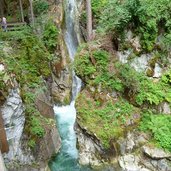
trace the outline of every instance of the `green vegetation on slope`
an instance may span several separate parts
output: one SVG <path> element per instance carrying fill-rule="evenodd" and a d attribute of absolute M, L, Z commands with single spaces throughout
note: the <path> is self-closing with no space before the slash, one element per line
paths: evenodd
<path fill-rule="evenodd" d="M 108 147 L 111 140 L 123 135 L 124 131 L 128 128 L 123 121 L 128 121 L 133 114 L 137 113 L 138 109 L 137 109 L 130 104 L 131 103 L 139 107 L 140 111 L 144 104 L 150 108 L 161 103 L 166 101 L 170 103 L 171 101 L 170 73 L 171 72 L 166 72 L 161 79 L 156 81 L 147 77 L 142 73 L 137 72 L 127 64 L 122 64 L 115 60 L 111 61 L 113 57 L 103 50 L 99 48 L 90 48 L 85 44 L 80 50 L 75 59 L 74 65 L 77 75 L 81 77 L 85 81 L 86 85 L 86 90 L 83 91 L 76 101 L 78 113 L 78 120 L 82 125 L 87 127 L 90 132 L 95 132 L 104 145 Z M 119 94 L 120 98 L 116 100 L 115 98 L 105 99 L 107 97 L 107 93 L 111 93 L 117 91 Z M 143 118 L 142 122 L 148 127 L 149 122 L 145 123 Z M 169 132 L 165 132 L 165 137 L 169 136 Z M 168 146 L 158 143 L 163 147 L 168 148 Z M 94 92 L 89 91 L 94 86 Z M 155 138 L 155 140 L 160 142 L 159 138 Z M 157 125 L 153 128 L 157 130 Z M 122 99 L 126 97 L 127 101 Z M 165 124 L 162 120 L 163 124 L 162 127 Z M 161 116 L 164 118 L 166 116 Z"/>
<path fill-rule="evenodd" d="M 53 28 L 56 27 L 51 23 L 45 28 L 44 35 L 43 39 L 45 43 L 44 45 L 42 40 L 38 38 L 35 34 L 33 34 L 31 30 L 27 28 L 20 32 L 13 32 L 1 33 L 0 40 L 2 40 L 1 49 L 0 59 L 2 63 L 6 66 L 7 70 L 6 76 L 10 79 L 11 75 L 16 79 L 20 86 L 21 96 L 25 105 L 26 109 L 25 108 L 26 120 L 25 131 L 29 138 L 29 143 L 30 147 L 34 147 L 36 143 L 35 142 L 40 138 L 44 136 L 45 132 L 44 126 L 48 124 L 48 120 L 41 115 L 40 114 L 35 105 L 35 100 L 37 95 L 46 90 L 46 86 L 44 84 L 44 80 L 51 76 L 50 62 L 52 59 L 51 55 L 47 49 L 46 49 L 45 45 L 49 48 L 50 52 L 52 52 L 56 44 L 52 44 L 57 37 L 47 35 L 51 35 L 51 32 L 57 36 L 57 29 Z M 5 89 L 7 84 L 4 78 L 5 76 L 4 74 L 0 74 L 0 79 L 3 80 L 0 85 L 1 90 L 5 92 Z M 6 48 L 7 53 L 4 52 L 3 48 Z"/>
<path fill-rule="evenodd" d="M 134 124 L 139 121 L 137 117 L 137 121 L 134 117 L 138 111 L 139 110 L 125 100 L 121 98 L 116 101 L 114 101 L 111 99 L 106 100 L 105 97 L 105 93 L 104 95 L 96 96 L 96 99 L 94 99 L 92 94 L 88 91 L 84 91 L 78 96 L 76 106 L 78 114 L 78 123 L 82 126 L 87 128 L 91 133 L 95 133 L 98 138 L 104 146 L 105 148 L 109 148 L 112 141 L 112 140 L 116 140 L 118 137 L 123 136 L 126 132 L 126 128 L 128 128 L 128 120 L 134 120 Z"/>
<path fill-rule="evenodd" d="M 100 29 L 106 32 L 110 31 L 112 35 L 114 33 L 120 37 L 121 33 L 125 31 L 125 29 L 131 29 L 135 34 L 140 36 L 141 40 L 141 44 L 144 51 L 150 51 L 154 49 L 156 44 L 158 40 L 158 36 L 160 35 L 160 41 L 165 44 L 166 43 L 166 39 L 170 41 L 171 43 L 171 38 L 170 40 L 171 34 L 171 22 L 170 15 L 171 1 L 169 0 L 127 0 L 121 1 L 113 0 L 109 0 L 106 6 L 103 8 L 104 10 L 100 18 L 100 22 L 99 29 Z M 165 48 L 166 47 L 162 46 L 162 47 L 164 52 Z"/>
<path fill-rule="evenodd" d="M 78 76 L 80 76 L 85 83 L 85 87 L 76 101 L 78 112 L 78 121 L 91 132 L 95 133 L 105 146 L 109 147 L 110 141 L 119 136 L 123 136 L 123 131 L 130 128 L 128 126 L 120 123 L 122 117 L 129 121 L 128 112 L 129 114 L 129 106 L 138 111 L 142 118 L 141 122 L 137 121 L 136 124 L 144 125 L 146 127 L 140 130 L 149 132 L 152 138 L 162 147 L 170 150 L 169 144 L 170 138 L 170 128 L 168 122 L 165 124 L 166 117 L 169 121 L 171 117 L 163 114 L 157 115 L 155 114 L 157 106 L 164 102 L 171 104 L 170 69 L 167 61 L 170 55 L 171 33 L 171 21 L 170 14 L 171 2 L 168 0 L 126 0 L 122 1 L 112 0 L 92 0 L 93 19 L 94 28 L 97 28 L 96 40 L 87 44 L 83 44 L 80 48 L 74 62 L 74 68 Z M 166 72 L 162 74 L 162 78 L 158 79 L 149 78 L 150 74 L 148 71 L 147 76 L 143 73 L 138 73 L 128 64 L 122 64 L 119 62 L 107 43 L 114 43 L 114 39 L 118 41 L 119 50 L 126 50 L 128 49 L 133 52 L 131 57 L 137 57 L 143 53 L 151 53 L 154 57 L 150 60 L 149 65 L 153 69 L 156 62 L 160 63 Z M 126 41 L 128 31 L 132 31 L 132 38 L 139 37 L 141 46 L 140 51 L 136 53 L 131 43 Z M 164 131 L 160 132 L 158 125 L 154 125 L 153 129 L 150 127 L 151 121 L 147 122 L 147 117 L 144 108 L 154 110 L 155 112 L 150 114 L 151 119 L 155 122 L 161 119 L 160 128 Z M 127 106 L 120 115 L 117 119 L 117 109 L 122 111 L 122 106 Z M 114 105 L 121 102 L 120 107 Z M 105 99 L 109 95 L 111 100 Z M 111 119 L 115 117 L 115 122 Z M 106 44 L 104 40 L 108 40 Z"/>

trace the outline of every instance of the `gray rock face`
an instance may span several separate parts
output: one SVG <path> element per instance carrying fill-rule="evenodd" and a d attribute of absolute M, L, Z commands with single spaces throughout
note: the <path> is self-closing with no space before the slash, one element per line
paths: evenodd
<path fill-rule="evenodd" d="M 60 47 L 61 53 L 61 57 L 60 61 L 54 61 L 53 66 L 53 81 L 51 86 L 52 88 L 52 95 L 56 103 L 66 104 L 66 103 L 70 104 L 69 103 L 71 99 L 72 79 L 72 73 L 68 66 L 69 66 L 70 62 L 70 60 L 68 56 L 68 52 L 67 51 L 66 46 L 63 40 L 61 39 Z"/>
<path fill-rule="evenodd" d="M 158 107 L 158 111 L 161 113 L 166 114 L 171 114 L 171 111 L 169 103 L 165 102 L 161 103 Z"/>
<path fill-rule="evenodd" d="M 153 159 L 160 159 L 167 158 L 171 158 L 171 153 L 166 152 L 161 149 L 156 148 L 147 146 L 143 146 L 143 151 L 145 154 Z"/>
<path fill-rule="evenodd" d="M 156 78 L 160 78 L 162 75 L 162 69 L 158 63 L 156 63 L 154 69 L 154 73 L 153 77 Z"/>
<path fill-rule="evenodd" d="M 78 126 L 77 129 L 77 136 L 78 140 L 79 154 L 79 162 L 81 165 L 85 165 L 100 166 L 103 162 L 102 158 L 100 156 L 103 152 L 100 146 L 97 144 L 89 137 L 84 134 Z"/>
<path fill-rule="evenodd" d="M 140 147 L 147 142 L 148 138 L 145 134 L 140 134 L 136 132 L 128 132 L 127 137 L 125 138 L 120 138 L 117 142 L 119 149 L 119 155 L 124 155 L 130 153 L 131 153 L 135 150 L 133 149 L 136 149 Z"/>
<path fill-rule="evenodd" d="M 152 55 L 150 54 L 143 54 L 140 56 L 136 56 L 135 58 L 131 59 L 129 59 L 130 54 L 131 56 L 132 51 L 128 50 L 127 51 L 119 52 L 117 52 L 118 59 L 123 63 L 123 64 L 128 63 L 138 72 L 146 72 L 146 71 L 149 67 L 150 66 L 149 62 L 152 58 Z M 154 72 L 153 77 L 156 78 L 160 78 L 162 74 L 162 69 L 158 63 L 155 63 L 155 65 L 153 69 L 154 69 Z"/>
<path fill-rule="evenodd" d="M 72 85 L 71 76 L 68 70 L 64 70 L 61 72 L 61 76 L 62 77 L 58 78 L 54 76 L 53 79 L 54 80 L 52 84 L 52 94 L 54 98 L 55 102 L 60 103 L 65 103 L 66 98 L 69 104 L 70 100 L 71 90 Z"/>
<path fill-rule="evenodd" d="M 150 171 L 150 170 L 139 165 L 140 160 L 139 157 L 131 154 L 126 154 L 128 155 L 121 156 L 119 159 L 119 163 L 121 167 L 124 171 Z"/>
<path fill-rule="evenodd" d="M 151 58 L 151 55 L 147 54 L 143 54 L 139 57 L 137 57 L 133 59 L 129 59 L 129 55 L 131 55 L 132 51 L 125 51 L 123 52 L 118 52 L 117 54 L 120 61 L 125 64 L 126 63 L 130 63 L 130 64 L 136 71 L 141 72 L 145 72 L 145 71 L 148 67 L 148 62 Z"/>
<path fill-rule="evenodd" d="M 29 154 L 25 155 L 23 151 L 22 150 L 21 140 L 24 127 L 25 119 L 24 112 L 24 108 L 21 97 L 20 97 L 19 93 L 19 89 L 15 88 L 17 89 L 14 89 L 10 90 L 10 92 L 5 103 L 2 108 L 2 116 L 4 121 L 4 125 L 6 130 L 6 134 L 9 145 L 9 152 L 3 155 L 5 162 L 11 162 L 16 161 L 16 160 L 21 162 L 22 163 L 30 163 L 33 159 L 33 157 Z"/>

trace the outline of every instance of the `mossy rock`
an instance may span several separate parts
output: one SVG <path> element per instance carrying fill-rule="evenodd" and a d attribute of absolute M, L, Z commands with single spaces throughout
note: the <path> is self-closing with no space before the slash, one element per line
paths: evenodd
<path fill-rule="evenodd" d="M 148 67 L 146 71 L 146 75 L 149 77 L 153 77 L 154 73 L 154 69 L 153 69 L 149 67 Z"/>

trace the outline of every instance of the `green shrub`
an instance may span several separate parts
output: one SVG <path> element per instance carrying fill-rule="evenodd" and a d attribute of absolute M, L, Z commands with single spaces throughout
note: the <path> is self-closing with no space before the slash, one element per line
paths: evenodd
<path fill-rule="evenodd" d="M 109 58 L 109 54 L 106 51 L 102 50 L 89 51 L 85 49 L 81 49 L 83 50 L 75 57 L 74 66 L 74 68 L 76 72 L 76 74 L 80 76 L 80 77 L 86 81 L 87 81 L 92 78 L 91 77 L 91 76 L 96 74 L 96 75 L 100 72 L 102 72 L 106 70 L 107 68 Z M 92 61 L 93 59 L 94 63 Z"/>
<path fill-rule="evenodd" d="M 170 135 L 171 129 L 171 117 L 170 115 L 154 114 L 150 112 L 146 112 L 148 113 L 144 113 L 143 116 L 140 126 L 140 130 L 145 131 L 150 131 L 155 141 L 162 147 L 171 151 L 171 133 Z"/>
<path fill-rule="evenodd" d="M 51 53 L 55 50 L 58 43 L 58 39 L 59 31 L 53 22 L 53 21 L 50 20 L 45 26 L 45 28 L 43 34 L 43 39 L 44 43 L 47 48 Z"/>
<path fill-rule="evenodd" d="M 49 5 L 47 1 L 45 0 L 35 0 L 33 1 L 34 3 L 33 2 L 34 8 L 34 14 L 38 15 L 37 16 L 42 14 L 43 13 L 47 12 L 47 11 L 49 7 Z"/>
<path fill-rule="evenodd" d="M 39 137 L 39 138 L 44 136 L 45 132 L 44 128 L 42 127 L 41 120 L 40 118 L 33 115 L 34 116 L 31 116 L 30 120 L 31 119 L 30 123 L 31 129 L 30 127 L 30 132 L 34 137 L 34 135 L 38 137 Z"/>
<path fill-rule="evenodd" d="M 129 0 L 121 1 L 113 0 L 109 0 L 107 4 L 105 6 L 100 20 L 99 29 L 104 31 L 105 32 L 111 32 L 111 34 L 115 33 L 119 34 L 125 30 L 126 29 L 130 29 L 140 36 L 141 40 L 141 43 L 143 50 L 147 51 L 151 51 L 155 48 L 155 44 L 159 35 L 164 38 L 166 35 L 170 35 L 171 33 L 170 29 L 171 27 L 170 11 L 171 5 L 171 1 L 167 0 Z M 169 40 L 169 44 L 171 43 L 170 39 L 166 39 Z M 171 36 L 166 36 L 169 37 Z"/>
<path fill-rule="evenodd" d="M 162 75 L 162 80 L 164 83 L 171 84 L 171 70 L 168 70 L 170 71 L 166 71 L 168 72 Z"/>
<path fill-rule="evenodd" d="M 41 40 L 29 31 L 24 30 L 24 31 L 17 34 L 14 32 L 9 32 L 1 35 L 2 39 L 8 41 L 8 44 L 5 44 L 5 46 L 12 46 L 13 48 L 8 54 L 4 54 L 0 55 L 0 58 L 8 69 L 8 72 L 6 76 L 4 75 L 0 76 L 0 80 L 6 80 L 8 75 L 15 75 L 15 77 L 20 86 L 21 96 L 26 108 L 25 111 L 26 122 L 25 127 L 25 132 L 30 139 L 30 146 L 33 146 L 35 141 L 44 136 L 45 132 L 43 127 L 43 123 L 45 123 L 45 119 L 41 116 L 35 105 L 35 101 L 37 93 L 44 88 L 43 79 L 49 77 L 51 72 L 49 65 L 50 59 L 50 55 Z M 1 54 L 3 51 L 1 48 Z M 1 87 L 1 82 L 0 85 Z"/>
<path fill-rule="evenodd" d="M 98 21 L 102 13 L 103 9 L 107 3 L 107 0 L 92 0 L 92 10 L 94 18 Z"/>
<path fill-rule="evenodd" d="M 35 140 L 31 139 L 28 141 L 28 145 L 30 148 L 34 148 L 36 145 L 36 144 Z"/>

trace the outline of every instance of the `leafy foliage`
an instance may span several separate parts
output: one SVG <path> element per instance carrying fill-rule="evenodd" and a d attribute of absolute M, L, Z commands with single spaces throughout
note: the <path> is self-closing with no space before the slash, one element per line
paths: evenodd
<path fill-rule="evenodd" d="M 49 7 L 49 5 L 47 1 L 45 0 L 35 0 L 33 1 L 34 9 L 34 14 L 39 15 L 41 15 L 43 13 L 47 12 L 47 11 Z"/>
<path fill-rule="evenodd" d="M 171 24 L 170 14 L 171 2 L 168 0 L 129 0 L 121 1 L 113 0 L 109 0 L 107 4 L 104 8 L 104 12 L 102 14 L 100 21 L 100 29 L 106 32 L 107 31 L 113 32 L 114 31 L 115 33 L 122 32 L 127 28 L 132 30 L 141 37 L 141 42 L 142 48 L 146 51 L 150 51 L 154 49 L 155 48 L 155 44 L 159 35 L 162 35 L 162 37 L 169 37 L 171 36 L 167 36 L 171 34 L 170 30 Z"/>
<path fill-rule="evenodd" d="M 76 101 L 76 105 L 78 113 L 78 118 L 79 124 L 82 124 L 87 127 L 89 131 L 94 132 L 95 132 L 97 136 L 101 141 L 105 148 L 109 148 L 110 146 L 110 142 L 111 140 L 119 137 L 119 136 L 123 136 L 125 125 L 127 119 L 132 117 L 132 115 L 136 110 L 136 108 L 134 107 L 126 101 L 122 99 L 119 99 L 119 100 L 115 102 L 111 100 L 107 101 L 103 101 L 99 99 L 94 100 L 88 92 L 83 92 L 78 98 Z"/>
<path fill-rule="evenodd" d="M 83 48 L 76 57 L 75 60 L 74 64 L 74 68 L 77 74 L 83 78 L 88 81 L 89 77 L 99 71 L 100 72 L 106 70 L 109 58 L 109 56 L 107 52 L 99 49 L 99 50 L 92 51 L 87 50 L 87 46 L 86 49 L 86 50 Z M 79 55 L 80 54 L 82 55 Z"/>
<path fill-rule="evenodd" d="M 34 143 L 45 134 L 45 130 L 43 124 L 47 121 L 40 114 L 35 105 L 35 99 L 38 92 L 43 89 L 43 78 L 47 79 L 46 78 L 50 76 L 50 70 L 49 65 L 50 59 L 50 55 L 41 40 L 29 31 L 27 30 L 16 34 L 15 32 L 3 33 L 1 36 L 2 39 L 9 42 L 5 45 L 8 49 L 8 45 L 13 47 L 7 53 L 0 56 L 1 61 L 4 63 L 8 70 L 8 75 L 14 75 L 20 85 L 21 95 L 26 108 L 25 111 L 26 117 L 26 121 L 25 130 L 28 135 L 30 139 L 30 147 L 33 147 Z M 3 79 L 4 75 L 2 78 Z"/>
<path fill-rule="evenodd" d="M 59 30 L 57 28 L 51 20 L 45 25 L 45 27 L 43 35 L 43 40 L 45 44 L 45 45 L 50 52 L 53 52 L 55 49 L 57 45 L 58 41 Z"/>
<path fill-rule="evenodd" d="M 103 9 L 107 3 L 107 0 L 92 0 L 91 2 L 93 15 L 96 20 L 99 20 L 100 17 Z"/>
<path fill-rule="evenodd" d="M 105 51 L 100 49 L 96 50 L 89 51 L 84 48 L 78 53 L 75 59 L 75 63 L 74 66 L 77 74 L 88 84 L 95 87 L 100 84 L 103 89 L 107 89 L 112 91 L 116 90 L 122 93 L 124 92 L 131 100 L 134 103 L 141 105 L 144 103 L 154 104 L 157 105 L 163 101 L 171 102 L 171 91 L 170 86 L 165 83 L 169 77 L 167 73 L 164 77 L 163 75 L 163 80 L 165 79 L 165 82 L 163 81 L 154 82 L 142 73 L 137 72 L 127 64 L 122 64 L 118 62 L 117 63 L 110 64 L 110 59 L 110 55 Z M 114 68 L 114 71 L 110 72 L 108 68 L 109 64 Z M 92 60 L 96 61 L 93 65 Z"/>
<path fill-rule="evenodd" d="M 143 118 L 141 123 L 140 125 L 140 129 L 143 131 L 149 131 L 151 132 L 154 139 L 162 147 L 171 151 L 171 133 L 170 135 L 171 129 L 171 117 L 170 115 L 166 115 L 158 114 L 157 115 L 150 112 L 148 112 L 143 114 Z"/>

